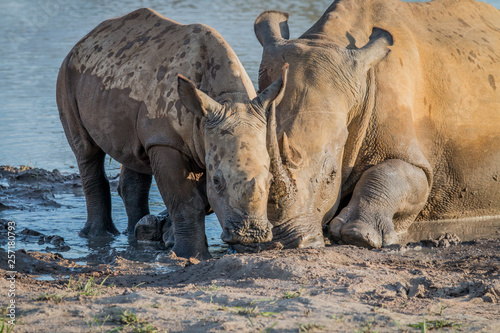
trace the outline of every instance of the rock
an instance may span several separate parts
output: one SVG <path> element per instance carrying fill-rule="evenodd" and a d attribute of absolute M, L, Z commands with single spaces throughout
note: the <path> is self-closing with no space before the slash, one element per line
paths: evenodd
<path fill-rule="evenodd" d="M 395 283 L 396 295 L 400 297 L 407 298 L 408 296 L 408 289 L 400 282 Z"/>
<path fill-rule="evenodd" d="M 161 224 L 161 220 L 154 215 L 149 214 L 141 218 L 138 222 L 135 227 L 135 236 L 138 241 L 148 241 L 157 242 L 162 241 L 162 234 L 163 236 L 162 229 L 163 225 Z"/>
<path fill-rule="evenodd" d="M 424 285 L 420 284 L 415 284 L 410 287 L 408 293 L 408 297 L 410 298 L 414 297 L 423 298 L 425 297 L 425 292 L 426 290 Z"/>
<path fill-rule="evenodd" d="M 448 247 L 452 245 L 457 245 L 461 243 L 461 241 L 459 237 L 455 234 L 445 233 L 447 234 L 441 235 L 441 236 L 437 238 L 438 243 L 438 247 Z"/>
<path fill-rule="evenodd" d="M 51 248 L 52 247 L 47 247 L 46 246 L 45 251 L 49 252 L 56 251 L 66 252 L 70 250 L 71 248 L 67 245 L 61 245 Z"/>
<path fill-rule="evenodd" d="M 49 243 L 56 246 L 60 246 L 64 244 L 64 238 L 60 236 L 54 235 L 50 236 L 46 236 L 44 240 L 45 240 L 45 243 Z"/>
<path fill-rule="evenodd" d="M 457 245 L 461 243 L 461 241 L 459 237 L 455 234 L 446 233 L 442 235 L 435 239 L 422 240 L 421 242 L 423 246 L 429 247 L 446 248 L 452 245 Z"/>
<path fill-rule="evenodd" d="M 38 243 L 39 245 L 46 244 L 50 244 L 55 246 L 53 247 L 46 247 L 45 250 L 48 251 L 55 251 L 53 250 L 65 252 L 70 250 L 70 248 L 65 242 L 63 237 L 56 235 L 44 236 L 46 235 L 41 234 L 41 236 L 39 236 Z"/>
<path fill-rule="evenodd" d="M 9 221 L 4 219 L 0 219 L 0 234 L 7 234 L 8 232 L 8 223 Z M 0 202 L 0 207 L 1 207 L 1 203 Z M 0 209 L 1 211 L 1 208 Z"/>
<path fill-rule="evenodd" d="M 24 228 L 19 234 L 25 236 L 24 241 L 34 241 L 31 237 L 36 238 L 39 245 L 48 244 L 54 245 L 56 250 L 69 250 L 69 246 L 65 242 L 63 237 L 56 235 L 52 235 L 48 236 L 44 234 L 34 230 L 28 228 Z"/>
<path fill-rule="evenodd" d="M 169 248 L 173 247 L 175 243 L 175 239 L 174 228 L 168 212 L 165 209 L 164 211 L 159 214 L 158 213 L 158 218 L 162 220 L 163 221 L 162 234 L 162 240 L 165 244 L 166 247 Z"/>
<path fill-rule="evenodd" d="M 497 301 L 496 302 L 496 298 L 493 294 L 489 293 L 486 293 L 483 297 L 482 295 L 482 299 L 484 302 L 491 303 L 496 303 Z"/>
<path fill-rule="evenodd" d="M 38 237 L 41 236 L 45 236 L 45 235 L 41 233 L 31 229 L 27 228 L 24 228 L 20 233 L 21 235 L 30 236 Z"/>

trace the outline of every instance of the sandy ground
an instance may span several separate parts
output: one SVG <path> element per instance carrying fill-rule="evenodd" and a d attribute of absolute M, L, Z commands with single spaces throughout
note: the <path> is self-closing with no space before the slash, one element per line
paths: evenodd
<path fill-rule="evenodd" d="M 500 235 L 493 232 L 488 239 L 464 242 L 451 235 L 439 241 L 428 241 L 372 251 L 352 246 L 331 246 L 321 249 L 275 250 L 252 254 L 233 254 L 202 262 L 160 255 L 155 262 L 129 261 L 130 253 L 115 253 L 98 259 L 108 264 L 89 264 L 97 258 L 81 258 L 76 261 L 66 259 L 60 253 L 65 244 L 55 236 L 44 237 L 44 242 L 56 246 L 51 253 L 16 251 L 16 323 L 13 332 L 333 332 L 422 332 L 427 331 L 500 332 Z M 34 208 L 38 205 L 58 208 L 52 194 L 54 190 L 68 191 L 80 187 L 78 175 L 64 175 L 39 169 L 0 167 L 0 179 L 9 186 L 0 185 L 0 210 L 29 205 Z M 6 308 L 10 299 L 7 295 L 10 287 L 6 246 L 2 245 L 0 265 L 0 307 Z M 6 220 L 0 221 L 0 237 L 6 237 Z M 3 327 L 0 319 L 0 333 L 9 332 Z M 2 314 L 3 322 L 9 319 Z"/>
<path fill-rule="evenodd" d="M 17 251 L 16 303 L 18 319 L 15 332 L 107 332 L 111 330 L 129 332 L 388 332 L 423 331 L 424 319 L 428 330 L 442 325 L 441 331 L 498 332 L 500 325 L 500 270 L 500 239 L 468 242 L 443 248 L 423 248 L 417 244 L 406 247 L 397 246 L 379 251 L 371 251 L 351 246 L 333 246 L 320 249 L 269 251 L 256 254 L 234 254 L 203 262 L 166 258 L 163 264 L 134 262 L 118 257 L 111 264 L 92 266 L 81 266 L 57 254 Z M 36 278 L 49 274 L 56 280 L 43 282 Z M 8 290 L 8 280 L 0 279 L 1 289 Z M 1 267 L 0 275 L 7 277 L 6 267 Z M 1 306 L 5 308 L 7 300 L 2 297 Z M 88 289 L 83 287 L 91 280 Z"/>

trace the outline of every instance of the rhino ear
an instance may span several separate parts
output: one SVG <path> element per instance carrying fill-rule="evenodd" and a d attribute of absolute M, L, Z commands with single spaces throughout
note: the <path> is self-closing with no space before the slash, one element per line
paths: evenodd
<path fill-rule="evenodd" d="M 282 69 L 282 76 L 275 81 L 268 87 L 257 96 L 252 102 L 253 103 L 260 107 L 260 109 L 267 113 L 268 109 L 273 102 L 277 105 L 280 103 L 283 97 L 286 86 L 289 65 L 287 62 Z"/>
<path fill-rule="evenodd" d="M 265 47 L 270 44 L 273 44 L 280 40 L 285 39 L 289 39 L 289 30 L 287 21 L 290 14 L 284 12 L 276 11 L 266 11 L 259 15 L 254 24 L 254 30 L 257 38 L 262 46 Z"/>
<path fill-rule="evenodd" d="M 356 55 L 356 59 L 362 64 L 364 70 L 367 71 L 372 67 L 377 64 L 387 56 L 390 52 L 389 46 L 393 45 L 393 40 L 392 35 L 388 32 L 384 30 L 377 28 L 373 28 L 371 36 L 369 42 L 365 46 L 358 50 L 355 50 Z"/>
<path fill-rule="evenodd" d="M 196 114 L 209 118 L 213 117 L 217 115 L 221 112 L 222 106 L 221 104 L 217 102 L 200 90 L 196 88 L 194 84 L 188 79 L 181 75 L 178 75 L 178 94 L 182 103 L 187 109 Z"/>

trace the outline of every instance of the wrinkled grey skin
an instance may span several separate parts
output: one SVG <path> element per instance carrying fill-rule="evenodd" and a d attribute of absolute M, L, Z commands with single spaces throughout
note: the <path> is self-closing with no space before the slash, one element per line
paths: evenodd
<path fill-rule="evenodd" d="M 229 243 L 247 243 L 271 240 L 271 226 L 267 218 L 267 199 L 270 180 L 269 161 L 266 145 L 267 128 L 266 111 L 273 102 L 279 103 L 285 85 L 281 77 L 271 87 L 257 96 L 248 76 L 231 48 L 214 29 L 201 24 L 181 25 L 164 17 L 149 9 L 140 9 L 122 17 L 103 22 L 75 45 L 62 64 L 57 83 L 57 101 L 63 126 L 69 143 L 77 159 L 87 202 L 87 222 L 79 235 L 90 237 L 118 234 L 111 218 L 111 204 L 109 187 L 104 170 L 104 158 L 106 153 L 122 164 L 119 192 L 124 201 L 128 217 L 128 232 L 132 232 L 138 220 L 149 213 L 148 196 L 153 174 L 172 221 L 176 236 L 173 252 L 182 257 L 209 258 L 203 218 L 211 209 L 215 211 L 223 229 L 222 239 Z"/>
<path fill-rule="evenodd" d="M 273 240 L 287 247 L 323 246 L 321 227 L 328 223 L 328 233 L 332 241 L 374 248 L 396 243 L 400 232 L 404 232 L 415 219 L 435 219 L 477 216 L 494 216 L 500 214 L 500 185 L 498 178 L 500 163 L 500 95 L 494 79 L 500 77 L 500 68 L 491 61 L 499 58 L 494 51 L 500 51 L 499 11 L 479 2 L 452 2 L 407 3 L 394 0 L 340 0 L 332 4 L 318 22 L 298 39 L 288 40 L 288 14 L 275 11 L 264 12 L 255 21 L 255 32 L 264 49 L 259 76 L 259 88 L 264 89 L 279 75 L 281 66 L 286 63 L 291 64 L 284 99 L 276 110 L 279 147 L 271 157 L 271 168 L 274 178 L 269 197 L 268 215 L 273 226 Z M 488 47 L 477 51 L 476 40 L 488 40 Z M 474 13 L 464 18 L 465 24 L 457 20 L 465 12 Z"/>

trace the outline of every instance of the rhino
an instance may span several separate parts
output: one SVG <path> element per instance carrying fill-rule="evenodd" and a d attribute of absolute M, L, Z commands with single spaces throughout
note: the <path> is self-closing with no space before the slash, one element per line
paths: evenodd
<path fill-rule="evenodd" d="M 276 124 L 271 161 L 271 171 L 274 177 L 269 196 L 268 216 L 273 226 L 274 241 L 286 247 L 323 246 L 322 226 L 331 241 L 371 248 L 377 248 L 396 243 L 414 221 L 499 216 L 500 210 L 500 12 L 489 4 L 467 0 L 438 0 L 422 3 L 408 3 L 395 0 L 336 0 L 313 26 L 297 39 L 289 39 L 288 13 L 267 10 L 257 18 L 254 26 L 256 35 L 263 48 L 259 77 L 259 89 L 267 88 L 280 74 L 280 67 L 289 62 L 290 70 L 283 100 L 276 110 Z"/>
<path fill-rule="evenodd" d="M 149 213 L 148 196 L 153 176 L 172 220 L 175 237 L 174 253 L 181 257 L 209 258 L 204 223 L 205 215 L 214 210 L 223 228 L 222 239 L 229 243 L 263 242 L 272 238 L 271 226 L 267 217 L 267 200 L 271 178 L 267 148 L 267 112 L 272 104 L 278 104 L 286 86 L 282 77 L 257 96 L 249 77 L 231 47 L 215 29 L 202 24 L 181 25 L 148 8 L 142 8 L 121 17 L 104 21 L 77 43 L 64 60 L 57 79 L 57 104 L 64 131 L 77 160 L 87 204 L 87 222 L 79 234 L 85 238 L 119 233 L 112 222 L 110 191 L 104 168 L 104 159 L 106 154 L 122 164 L 118 190 L 124 202 L 128 218 L 128 232 L 132 232 L 138 220 Z"/>

